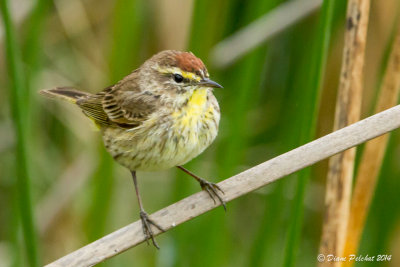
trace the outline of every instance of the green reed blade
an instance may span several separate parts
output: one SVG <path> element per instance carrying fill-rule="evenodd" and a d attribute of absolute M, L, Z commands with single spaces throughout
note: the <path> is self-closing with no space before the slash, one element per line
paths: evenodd
<path fill-rule="evenodd" d="M 10 85 L 9 94 L 16 138 L 16 145 L 15 149 L 16 157 L 16 172 L 18 199 L 17 199 L 20 211 L 20 219 L 23 230 L 24 242 L 29 265 L 32 267 L 39 265 L 37 234 L 35 228 L 32 207 L 30 176 L 28 168 L 28 162 L 27 145 L 28 141 L 27 128 L 27 122 L 29 97 L 28 90 L 25 84 L 25 75 L 23 71 L 19 47 L 15 35 L 16 32 L 12 22 L 8 6 L 7 0 L 1 0 L 0 2 L 5 34 L 5 53 L 7 57 L 7 66 L 9 75 Z"/>
<path fill-rule="evenodd" d="M 298 145 L 300 145 L 313 140 L 315 136 L 316 122 L 318 114 L 320 94 L 328 51 L 329 46 L 335 1 L 331 0 L 325 0 L 323 3 L 320 18 L 318 35 L 316 39 L 309 75 L 309 80 L 304 89 L 304 96 L 308 103 L 304 108 L 299 131 L 300 136 Z M 293 202 L 293 211 L 291 216 L 289 229 L 285 251 L 285 256 L 283 265 L 287 267 L 291 266 L 295 266 L 301 236 L 304 206 L 305 193 L 310 175 L 310 169 L 308 168 L 299 172 L 298 182 L 295 195 Z"/>

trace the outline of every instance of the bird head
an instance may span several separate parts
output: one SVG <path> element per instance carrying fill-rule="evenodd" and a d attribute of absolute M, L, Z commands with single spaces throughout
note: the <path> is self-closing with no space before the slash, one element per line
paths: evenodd
<path fill-rule="evenodd" d="M 183 52 L 171 50 L 166 50 L 155 55 L 144 63 L 142 71 L 147 73 L 141 73 L 146 82 L 154 84 L 154 90 L 164 90 L 178 94 L 190 94 L 197 89 L 205 89 L 222 88 L 222 86 L 216 82 L 212 81 L 209 77 L 209 75 L 204 63 L 191 52 Z"/>

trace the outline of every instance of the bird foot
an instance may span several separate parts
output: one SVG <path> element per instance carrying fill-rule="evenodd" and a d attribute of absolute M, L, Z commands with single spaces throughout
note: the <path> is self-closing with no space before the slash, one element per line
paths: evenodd
<path fill-rule="evenodd" d="M 220 193 L 224 194 L 223 190 L 216 184 L 215 183 L 209 182 L 203 179 L 202 178 L 199 182 L 202 189 L 206 191 L 214 202 L 216 205 L 216 197 L 222 205 L 225 211 L 226 211 L 226 204 L 225 202 L 220 195 Z"/>
<path fill-rule="evenodd" d="M 152 225 L 159 229 L 160 231 L 165 232 L 165 230 L 148 217 L 148 215 L 144 210 L 140 211 L 140 216 L 142 223 L 143 232 L 146 238 L 146 241 L 149 245 L 149 240 L 151 239 L 154 246 L 158 249 L 160 248 L 157 243 L 154 237 L 153 230 L 152 232 L 151 225 Z"/>

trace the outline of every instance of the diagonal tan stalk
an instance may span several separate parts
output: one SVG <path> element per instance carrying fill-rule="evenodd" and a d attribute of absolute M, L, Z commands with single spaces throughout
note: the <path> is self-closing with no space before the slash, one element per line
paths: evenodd
<path fill-rule="evenodd" d="M 322 0 L 299 0 L 295 1 L 288 1 L 281 4 L 277 7 L 243 28 L 239 30 L 216 45 L 210 55 L 214 65 L 220 68 L 225 68 L 233 64 L 245 55 L 271 38 L 312 13 L 320 8 L 322 4 Z"/>
<path fill-rule="evenodd" d="M 389 135 L 384 135 L 367 143 L 363 152 L 360 164 L 358 169 L 356 182 L 351 203 L 350 216 L 347 233 L 345 255 L 356 254 L 365 222 L 366 216 L 368 212 L 372 197 L 375 190 L 377 180 L 384 156 L 388 140 Z M 380 112 L 393 106 L 397 103 L 400 89 L 400 24 L 399 22 L 396 36 L 392 45 L 392 49 L 381 88 L 375 112 Z M 352 266 L 354 262 L 346 262 L 344 266 Z"/>
<path fill-rule="evenodd" d="M 225 193 L 223 196 L 225 201 L 230 201 L 275 181 L 333 155 L 400 127 L 400 105 L 370 117 L 311 142 L 247 170 L 223 181 L 218 184 Z M 47 265 L 48 267 L 65 266 L 92 266 L 117 255 L 130 248 L 144 242 L 146 238 L 143 234 L 141 221 L 139 220 L 114 232 Z M 148 216 L 156 222 L 166 231 L 217 207 L 221 203 L 214 203 L 205 192 L 201 191 L 181 200 Z M 161 234 L 160 230 L 154 228 L 154 235 Z"/>
<path fill-rule="evenodd" d="M 359 120 L 360 116 L 362 93 L 363 69 L 369 13 L 370 0 L 348 0 L 347 11 L 345 41 L 341 73 L 336 108 L 334 130 L 340 129 Z M 330 254 L 337 256 L 341 256 L 344 249 L 349 212 L 355 155 L 355 148 L 335 156 L 330 159 L 327 180 L 325 202 L 325 217 L 324 217 L 322 238 L 320 246 L 320 253 L 325 255 Z M 332 262 L 321 262 L 318 266 L 332 266 Z M 340 266 L 340 262 L 336 262 L 333 266 Z"/>

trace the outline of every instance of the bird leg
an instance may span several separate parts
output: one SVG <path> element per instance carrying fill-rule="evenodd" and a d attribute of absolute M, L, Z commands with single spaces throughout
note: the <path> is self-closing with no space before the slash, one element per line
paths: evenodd
<path fill-rule="evenodd" d="M 226 204 L 224 200 L 222 198 L 219 193 L 220 191 L 223 195 L 224 194 L 223 190 L 216 184 L 208 181 L 196 175 L 185 168 L 181 166 L 176 167 L 180 169 L 194 178 L 199 182 L 202 189 L 202 190 L 206 191 L 214 202 L 215 203 L 216 203 L 216 199 L 214 198 L 217 198 L 222 205 L 225 211 L 226 211 Z"/>
<path fill-rule="evenodd" d="M 152 232 L 151 225 L 152 225 L 159 229 L 160 231 L 164 232 L 166 231 L 162 228 L 152 220 L 150 219 L 148 215 L 145 211 L 143 207 L 142 201 L 140 196 L 138 187 L 136 173 L 135 171 L 131 171 L 132 176 L 135 188 L 136 194 L 140 209 L 140 216 L 142 223 L 143 232 L 146 238 L 147 243 L 149 244 L 149 239 L 151 239 L 154 246 L 158 249 L 159 249 L 159 247 L 154 237 L 153 230 Z"/>

